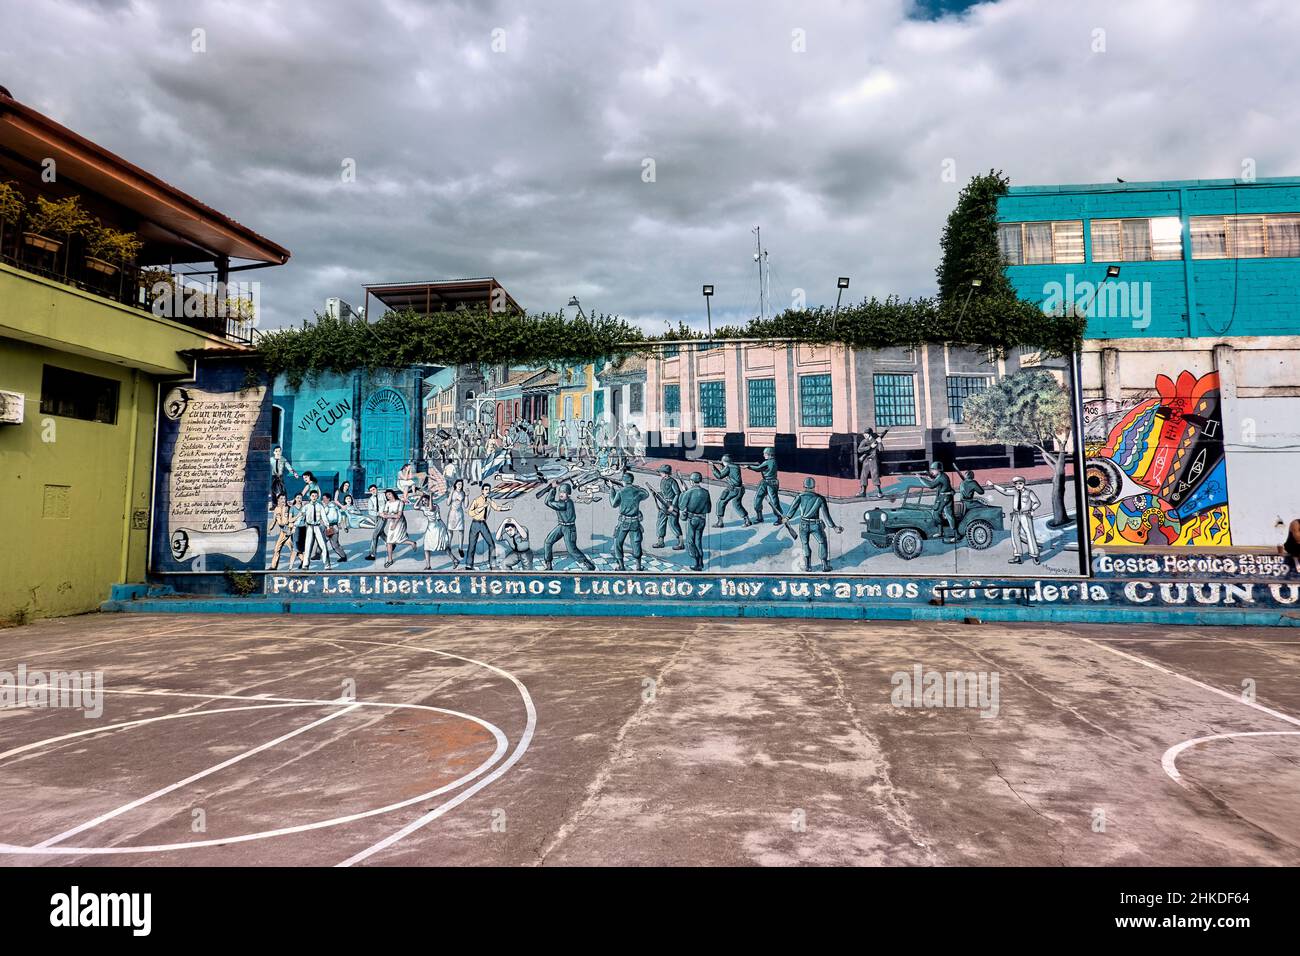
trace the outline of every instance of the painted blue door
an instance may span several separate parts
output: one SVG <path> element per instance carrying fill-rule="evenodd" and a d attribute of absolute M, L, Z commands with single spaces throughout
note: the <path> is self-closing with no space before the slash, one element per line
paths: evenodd
<path fill-rule="evenodd" d="M 408 459 L 409 444 L 408 433 L 410 422 L 406 403 L 398 392 L 389 387 L 375 391 L 364 404 L 361 420 L 361 463 L 365 470 L 367 484 L 374 483 L 381 489 L 396 488 L 397 475 Z"/>

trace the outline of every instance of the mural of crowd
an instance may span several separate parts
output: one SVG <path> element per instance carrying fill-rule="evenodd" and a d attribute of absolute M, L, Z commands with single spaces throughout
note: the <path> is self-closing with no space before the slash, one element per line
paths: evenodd
<path fill-rule="evenodd" d="M 463 388 L 456 416 L 412 415 L 391 379 L 334 381 L 296 399 L 313 412 L 288 419 L 319 444 L 277 442 L 269 453 L 270 495 L 266 507 L 266 569 L 277 571 L 412 571 L 501 570 L 808 573 L 989 572 L 1078 574 L 1079 565 L 1074 478 L 1066 471 L 1073 402 L 1061 377 L 1042 370 L 1018 369 L 988 376 L 987 395 L 969 395 L 970 414 L 984 428 L 952 440 L 952 422 L 946 422 L 942 449 L 917 442 L 924 428 L 880 425 L 873 414 L 880 404 L 855 396 L 850 418 L 854 430 L 843 435 L 836 448 L 745 447 L 735 453 L 703 444 L 666 455 L 658 416 L 641 404 L 585 401 L 510 404 L 503 415 L 489 376 L 444 375 L 448 389 Z M 1045 390 L 1067 413 L 1048 437 L 1022 430 L 998 398 L 1002 386 Z M 378 459 L 371 428 L 412 421 L 405 460 Z M 323 409 L 346 425 L 348 408 L 362 408 L 359 427 L 334 446 L 318 443 L 337 426 L 315 413 Z M 357 487 L 333 457 L 349 445 L 352 461 L 373 462 Z M 545 370 L 501 371 L 498 382 L 537 382 Z M 288 389 L 280 384 L 273 400 L 289 406 Z"/>

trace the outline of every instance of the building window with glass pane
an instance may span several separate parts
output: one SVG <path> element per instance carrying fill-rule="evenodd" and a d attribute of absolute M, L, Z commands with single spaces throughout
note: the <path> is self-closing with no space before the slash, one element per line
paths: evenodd
<path fill-rule="evenodd" d="M 1009 265 L 1049 264 L 1054 263 L 1080 263 L 1084 261 L 1083 220 L 1071 221 L 1054 221 L 1011 223 L 1000 224 L 998 234 L 999 245 L 1004 262 Z"/>
<path fill-rule="evenodd" d="M 725 381 L 702 381 L 699 387 L 701 428 L 726 428 L 726 420 Z"/>
<path fill-rule="evenodd" d="M 873 378 L 874 406 L 876 425 L 880 427 L 907 426 L 915 426 L 916 420 L 914 379 L 911 375 L 902 374 L 875 374 Z"/>
<path fill-rule="evenodd" d="M 775 380 L 771 378 L 749 379 L 747 385 L 748 426 L 752 428 L 772 428 L 776 426 L 776 405 Z"/>
<path fill-rule="evenodd" d="M 663 426 L 667 428 L 680 428 L 681 401 L 680 396 L 680 385 L 676 384 L 664 385 L 663 394 L 663 407 L 664 417 Z"/>
<path fill-rule="evenodd" d="M 1092 261 L 1100 262 L 1177 260 L 1182 258 L 1182 241 L 1181 220 L 1177 217 L 1160 217 L 1147 219 L 1094 220 L 1091 224 Z"/>
<path fill-rule="evenodd" d="M 640 383 L 631 383 L 629 386 L 629 413 L 641 413 L 643 410 L 644 392 L 644 386 Z"/>
<path fill-rule="evenodd" d="M 831 377 L 828 373 L 799 376 L 800 425 L 807 427 L 831 427 L 833 423 L 833 410 Z"/>
<path fill-rule="evenodd" d="M 1192 238 L 1192 257 L 1198 259 L 1300 257 L 1300 214 L 1268 214 L 1258 215 L 1192 217 L 1189 224 Z"/>
<path fill-rule="evenodd" d="M 967 397 L 984 391 L 990 386 L 992 379 L 987 376 L 951 376 L 947 377 L 947 391 L 948 415 L 951 422 L 955 424 L 960 424 L 964 422 L 964 404 Z"/>

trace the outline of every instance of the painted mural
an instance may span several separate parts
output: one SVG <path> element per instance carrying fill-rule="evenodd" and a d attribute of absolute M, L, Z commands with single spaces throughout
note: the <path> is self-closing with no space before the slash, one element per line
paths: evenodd
<path fill-rule="evenodd" d="M 1076 493 L 1069 451 L 1074 423 L 1067 368 L 1024 368 L 982 356 L 838 354 L 796 356 L 792 345 L 774 361 L 766 354 L 749 377 L 710 376 L 707 366 L 728 350 L 593 363 L 572 368 L 412 368 L 322 376 L 293 388 L 281 380 L 265 391 L 258 441 L 223 439 L 265 449 L 248 463 L 263 498 L 244 516 L 261 534 L 248 568 L 284 573 L 534 572 L 684 574 L 1081 574 Z M 1028 394 L 1065 415 L 1051 429 L 1030 432 L 1010 396 Z M 174 476 L 194 449 L 183 441 L 163 466 Z M 777 382 L 773 367 L 795 368 L 797 377 Z M 162 555 L 154 570 L 180 570 Z M 741 367 L 746 357 L 740 347 L 728 346 Z M 699 362 L 702 374 L 683 368 L 682 362 Z"/>
<path fill-rule="evenodd" d="M 1088 402 L 1084 409 L 1086 473 L 1092 547 L 1147 546 L 1231 546 L 1226 469 L 1218 376 L 1215 372 L 1199 376 L 1185 370 L 1175 378 L 1159 374 L 1150 393 L 1118 403 Z"/>

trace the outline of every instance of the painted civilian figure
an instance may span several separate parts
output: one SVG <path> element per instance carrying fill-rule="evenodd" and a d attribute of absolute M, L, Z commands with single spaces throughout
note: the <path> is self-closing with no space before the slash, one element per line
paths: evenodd
<path fill-rule="evenodd" d="M 272 554 L 270 569 L 277 570 L 279 565 L 281 553 L 287 544 L 290 548 L 290 566 L 292 570 L 293 558 L 295 554 L 293 518 L 286 495 L 282 492 L 276 498 L 275 508 L 272 515 L 272 530 L 277 533 L 277 538 Z"/>
<path fill-rule="evenodd" d="M 325 511 L 325 520 L 324 531 L 327 548 L 341 561 L 345 561 L 348 557 L 341 543 L 341 532 L 349 527 L 349 520 L 346 514 L 329 494 L 323 494 L 320 499 Z"/>
<path fill-rule="evenodd" d="M 487 523 L 487 516 L 489 511 L 505 512 L 510 510 L 510 506 L 500 504 L 491 498 L 492 485 L 485 483 L 480 486 L 480 493 L 470 504 L 467 510 L 467 515 L 470 521 L 466 551 L 466 570 L 474 570 L 478 541 L 482 539 L 488 550 L 489 570 L 493 567 L 496 556 L 496 549 L 494 536 Z"/>
<path fill-rule="evenodd" d="M 391 488 L 384 491 L 384 502 L 381 513 L 383 520 L 384 534 L 387 556 L 384 567 L 391 567 L 395 560 L 395 551 L 398 545 L 406 544 L 412 554 L 416 553 L 416 544 L 409 539 L 408 526 L 404 512 L 404 503 L 396 490 Z"/>
<path fill-rule="evenodd" d="M 272 479 L 271 495 L 273 501 L 278 501 L 279 497 L 286 493 L 283 476 L 286 470 L 296 478 L 300 476 L 289 461 L 282 456 L 282 447 L 277 445 L 273 449 L 270 463 Z"/>
<path fill-rule="evenodd" d="M 425 561 L 424 570 L 431 570 L 432 556 L 436 553 L 445 553 L 451 562 L 451 570 L 455 571 L 459 566 L 459 558 L 453 551 L 450 534 L 447 526 L 442 519 L 437 505 L 433 503 L 428 495 L 422 495 L 417 506 L 426 521 L 426 528 L 422 543 Z"/>
<path fill-rule="evenodd" d="M 1034 492 L 1026 487 L 1026 480 L 1021 476 L 1015 476 L 1010 488 L 994 483 L 991 486 L 993 490 L 1012 499 L 1009 519 L 1013 556 L 1008 563 L 1017 564 L 1022 563 L 1024 554 L 1028 554 L 1036 564 L 1040 564 L 1040 550 L 1034 527 L 1034 513 L 1040 505 L 1040 500 Z"/>
<path fill-rule="evenodd" d="M 368 488 L 366 504 L 368 525 L 373 528 L 369 552 L 365 555 L 366 560 L 375 561 L 379 545 L 384 541 L 385 526 L 383 518 L 384 498 L 375 484 L 371 484 Z"/>
<path fill-rule="evenodd" d="M 528 530 L 513 518 L 506 518 L 498 529 L 497 539 L 502 551 L 501 568 L 508 570 L 518 568 L 525 570 L 532 570 L 533 562 Z"/>
<path fill-rule="evenodd" d="M 318 548 L 323 559 L 325 570 L 331 570 L 330 553 L 327 548 L 324 532 L 326 521 L 326 509 L 321 500 L 321 494 L 318 488 L 312 490 L 303 506 L 301 518 L 305 529 L 305 546 L 302 552 L 302 570 L 309 570 L 310 559 Z"/>

